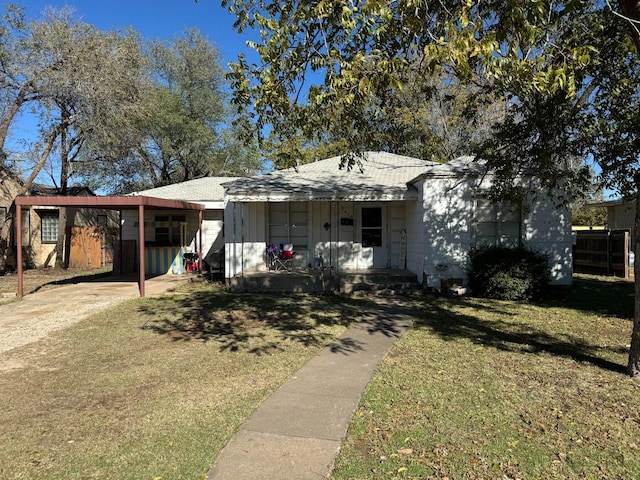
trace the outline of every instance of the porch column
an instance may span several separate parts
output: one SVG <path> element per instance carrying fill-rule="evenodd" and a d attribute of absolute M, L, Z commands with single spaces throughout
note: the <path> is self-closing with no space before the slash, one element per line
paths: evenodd
<path fill-rule="evenodd" d="M 203 231 L 202 233 L 203 225 L 203 210 L 199 210 L 199 228 L 198 233 L 199 231 L 198 250 L 198 271 L 202 274 L 203 258 L 202 242 L 203 236 Z"/>
<path fill-rule="evenodd" d="M 138 229 L 139 251 L 139 288 L 141 297 L 145 297 L 145 246 L 144 223 L 144 205 L 138 205 Z"/>
<path fill-rule="evenodd" d="M 21 205 L 16 204 L 16 221 L 14 221 L 16 228 L 17 254 L 17 264 L 18 284 L 18 288 L 17 293 L 18 297 L 23 297 L 23 266 L 22 259 L 23 261 L 22 246 L 22 212 Z"/>

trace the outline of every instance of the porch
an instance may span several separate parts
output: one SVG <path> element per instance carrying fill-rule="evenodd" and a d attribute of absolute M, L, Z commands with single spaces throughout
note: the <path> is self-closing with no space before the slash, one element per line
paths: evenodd
<path fill-rule="evenodd" d="M 371 269 L 358 271 L 354 270 L 344 270 L 336 273 L 334 269 L 325 269 L 317 270 L 252 271 L 226 279 L 229 287 L 238 292 L 284 293 L 289 292 L 339 292 L 349 294 L 360 291 L 395 293 L 412 291 L 420 287 L 416 274 L 408 270 L 402 269 Z"/>

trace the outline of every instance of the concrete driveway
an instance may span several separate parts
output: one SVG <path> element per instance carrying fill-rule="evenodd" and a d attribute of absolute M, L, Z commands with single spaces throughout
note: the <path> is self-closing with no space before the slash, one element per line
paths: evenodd
<path fill-rule="evenodd" d="M 21 346 L 34 342 L 46 336 L 51 332 L 65 328 L 99 311 L 128 299 L 139 297 L 138 283 L 135 279 L 114 276 L 107 280 L 83 282 L 53 288 L 26 295 L 20 300 L 0 306 L 0 354 Z M 179 284 L 188 282 L 192 277 L 188 275 L 164 275 L 145 280 L 145 296 L 159 295 L 174 290 Z"/>

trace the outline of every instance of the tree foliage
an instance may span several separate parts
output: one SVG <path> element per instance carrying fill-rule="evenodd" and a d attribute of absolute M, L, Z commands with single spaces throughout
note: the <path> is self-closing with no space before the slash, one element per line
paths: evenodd
<path fill-rule="evenodd" d="M 135 114 L 112 128 L 118 133 L 118 139 L 108 138 L 104 141 L 93 142 L 88 165 L 101 165 L 101 177 L 95 177 L 92 169 L 85 169 L 85 178 L 99 180 L 114 192 L 123 192 L 164 185 L 210 175 L 244 175 L 260 168 L 260 159 L 254 146 L 247 142 L 242 150 L 238 142 L 239 132 L 231 123 L 224 74 L 218 50 L 198 29 L 187 29 L 184 34 L 170 41 L 153 41 L 145 46 L 146 68 L 146 79 Z M 224 152 L 232 148 L 236 156 L 232 160 Z"/>
<path fill-rule="evenodd" d="M 363 2 L 348 0 L 309 2 L 294 0 L 271 2 L 251 0 L 222 0 L 229 10 L 237 15 L 236 29 L 257 28 L 262 40 L 253 44 L 261 60 L 253 64 L 241 56 L 231 69 L 235 103 L 253 113 L 260 131 L 268 126 L 272 134 L 287 140 L 300 132 L 331 131 L 331 124 L 346 125 L 353 134 L 347 141 L 355 151 L 374 141 L 368 128 L 372 121 L 385 121 L 385 99 L 398 97 L 411 70 L 426 77 L 437 73 L 471 85 L 506 102 L 506 115 L 495 127 L 490 138 L 472 147 L 496 171 L 495 196 L 514 195 L 514 180 L 523 172 L 536 172 L 547 192 L 568 191 L 562 201 L 570 202 L 583 191 L 590 177 L 588 166 L 576 166 L 574 159 L 592 156 L 601 169 L 601 182 L 619 193 L 636 197 L 640 215 L 638 129 L 640 65 L 640 2 L 624 0 L 614 3 L 602 0 L 530 0 L 403 1 L 390 3 L 378 0 Z M 636 273 L 636 312 L 630 352 L 629 373 L 640 377 L 640 268 Z M 636 221 L 636 239 L 640 239 L 640 216 Z M 403 129 L 396 129 L 394 135 L 403 135 Z"/>

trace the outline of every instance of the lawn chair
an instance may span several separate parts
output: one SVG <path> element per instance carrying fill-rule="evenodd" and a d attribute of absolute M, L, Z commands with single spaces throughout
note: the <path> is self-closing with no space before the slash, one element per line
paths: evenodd
<path fill-rule="evenodd" d="M 268 244 L 266 250 L 267 267 L 271 270 L 290 270 L 293 257 L 293 246 L 289 244 L 283 246 L 276 244 Z"/>

